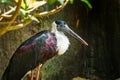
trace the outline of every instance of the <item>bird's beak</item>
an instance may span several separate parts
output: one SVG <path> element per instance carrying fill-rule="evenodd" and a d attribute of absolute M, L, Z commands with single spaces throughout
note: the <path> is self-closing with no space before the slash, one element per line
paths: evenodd
<path fill-rule="evenodd" d="M 78 40 L 84 45 L 88 46 L 88 43 L 77 34 L 73 31 L 72 31 L 66 24 L 64 28 L 65 32 L 66 32 L 76 39 Z"/>

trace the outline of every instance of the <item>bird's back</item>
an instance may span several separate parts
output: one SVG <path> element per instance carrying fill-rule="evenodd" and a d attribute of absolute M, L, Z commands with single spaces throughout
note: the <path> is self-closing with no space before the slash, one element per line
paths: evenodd
<path fill-rule="evenodd" d="M 38 65 L 43 63 L 47 60 L 52 57 L 56 54 L 56 42 L 57 44 L 56 40 L 55 35 L 49 31 L 44 31 L 40 32 L 27 40 L 21 44 L 15 52 L 10 60 L 8 65 L 3 75 L 1 80 L 20 80 L 28 71 L 33 69 Z"/>

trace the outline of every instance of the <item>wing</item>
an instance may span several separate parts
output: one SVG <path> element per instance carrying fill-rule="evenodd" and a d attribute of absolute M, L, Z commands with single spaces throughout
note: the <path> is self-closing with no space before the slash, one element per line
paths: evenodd
<path fill-rule="evenodd" d="M 56 46 L 56 39 L 54 35 L 48 31 L 43 31 L 30 38 L 21 44 L 15 52 L 12 57 L 7 68 L 2 77 L 2 78 L 6 78 L 6 80 L 19 80 L 30 70 L 34 69 L 38 64 L 44 62 L 42 61 L 46 61 L 49 58 L 53 56 L 54 55 L 50 56 L 49 55 L 51 52 L 52 54 L 56 52 L 55 50 Z M 48 58 L 45 56 L 49 56 Z M 50 46 L 51 44 L 52 46 L 52 47 Z"/>

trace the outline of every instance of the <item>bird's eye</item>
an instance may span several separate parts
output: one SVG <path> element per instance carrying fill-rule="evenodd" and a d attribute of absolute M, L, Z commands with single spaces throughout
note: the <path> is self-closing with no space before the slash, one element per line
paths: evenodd
<path fill-rule="evenodd" d="M 58 25 L 61 27 L 63 27 L 63 24 Z"/>

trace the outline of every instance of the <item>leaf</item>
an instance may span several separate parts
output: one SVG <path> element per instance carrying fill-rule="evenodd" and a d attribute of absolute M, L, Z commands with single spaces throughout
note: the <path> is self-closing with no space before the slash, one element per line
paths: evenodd
<path fill-rule="evenodd" d="M 0 0 L 1 3 L 6 3 L 10 2 L 10 0 Z"/>
<path fill-rule="evenodd" d="M 64 0 L 57 0 L 62 6 L 64 4 Z"/>
<path fill-rule="evenodd" d="M 88 0 L 80 0 L 83 2 L 86 4 L 87 4 L 87 5 L 91 10 L 92 8 L 92 6 Z"/>
<path fill-rule="evenodd" d="M 47 3 L 50 5 L 54 4 L 57 0 L 47 0 Z"/>
<path fill-rule="evenodd" d="M 23 0 L 24 5 L 24 9 L 27 10 L 28 9 L 28 5 L 26 1 L 27 0 Z"/>
<path fill-rule="evenodd" d="M 36 0 L 22 0 L 21 7 L 26 10 L 30 9 L 31 8 L 35 6 L 32 6 Z M 14 0 L 17 2 L 18 2 L 18 0 Z"/>
<path fill-rule="evenodd" d="M 21 8 L 20 11 L 20 15 L 21 13 L 24 17 L 26 15 L 26 11 L 25 10 Z"/>
<path fill-rule="evenodd" d="M 72 5 L 74 2 L 74 0 L 69 0 Z"/>
<path fill-rule="evenodd" d="M 28 15 L 28 18 L 39 23 L 39 20 L 35 17 L 31 15 Z"/>

